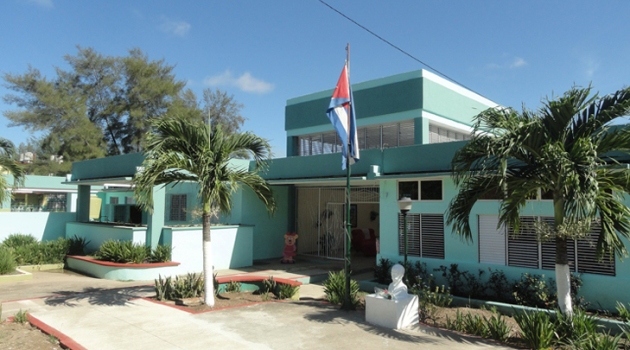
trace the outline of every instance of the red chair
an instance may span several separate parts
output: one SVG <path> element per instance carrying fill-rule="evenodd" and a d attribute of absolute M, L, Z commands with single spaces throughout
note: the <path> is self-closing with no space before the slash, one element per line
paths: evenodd
<path fill-rule="evenodd" d="M 352 241 L 351 243 L 354 250 L 362 253 L 367 256 L 376 256 L 376 237 L 373 228 L 365 229 L 360 229 L 358 228 L 351 231 Z"/>

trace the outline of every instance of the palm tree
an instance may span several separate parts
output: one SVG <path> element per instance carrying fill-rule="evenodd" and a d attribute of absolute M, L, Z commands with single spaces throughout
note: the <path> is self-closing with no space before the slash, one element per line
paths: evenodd
<path fill-rule="evenodd" d="M 148 136 L 146 158 L 143 163 L 144 169 L 134 179 L 136 199 L 144 209 L 151 211 L 153 200 L 152 195 L 153 187 L 157 185 L 175 184 L 186 181 L 196 182 L 198 186 L 198 196 L 201 202 L 202 210 L 203 244 L 203 263 L 205 303 L 212 307 L 214 303 L 213 269 L 212 264 L 210 226 L 211 212 L 216 209 L 222 213 L 230 213 L 232 208 L 232 194 L 243 185 L 251 189 L 266 206 L 269 211 L 274 212 L 275 202 L 268 184 L 257 174 L 258 170 L 266 167 L 270 155 L 270 146 L 266 140 L 248 132 L 231 134 L 226 134 L 221 125 L 210 126 L 185 120 L 181 118 L 164 118 L 154 123 L 155 131 Z M 233 156 L 247 150 L 256 164 L 252 171 L 232 167 L 229 163 Z"/>
<path fill-rule="evenodd" d="M 0 207 L 4 201 L 11 197 L 11 193 L 8 191 L 9 185 L 6 179 L 3 175 L 6 173 L 13 176 L 14 179 L 13 184 L 15 186 L 21 184 L 24 179 L 24 170 L 16 164 L 14 157 L 15 153 L 14 145 L 10 140 L 0 137 Z"/>
<path fill-rule="evenodd" d="M 630 154 L 630 127 L 610 127 L 610 122 L 619 117 L 627 115 L 630 110 L 630 87 L 603 97 L 591 96 L 591 86 L 584 88 L 574 87 L 557 99 L 544 101 L 542 108 L 535 112 L 523 108 L 522 114 L 510 108 L 488 109 L 475 117 L 472 140 L 456 153 L 452 161 L 453 178 L 460 191 L 450 203 L 447 215 L 447 224 L 453 224 L 454 231 L 471 242 L 472 238 L 469 218 L 473 204 L 487 193 L 506 193 L 500 207 L 499 226 L 513 227 L 514 232 L 520 232 L 519 210 L 540 190 L 553 196 L 554 227 L 536 226 L 538 237 L 544 231 L 551 234 L 550 239 L 555 241 L 555 268 L 559 307 L 564 314 L 572 315 L 572 303 L 570 293 L 570 272 L 567 253 L 567 240 L 588 235 L 592 221 L 598 221 L 602 228 L 597 241 L 598 255 L 601 259 L 605 253 L 628 255 L 621 237 L 630 237 L 630 210 L 622 202 L 622 195 L 630 192 L 630 170 L 614 156 Z"/>

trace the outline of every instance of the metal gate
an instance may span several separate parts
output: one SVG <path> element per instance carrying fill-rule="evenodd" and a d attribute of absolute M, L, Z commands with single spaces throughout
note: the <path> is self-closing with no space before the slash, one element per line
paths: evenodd
<path fill-rule="evenodd" d="M 297 208 L 296 213 L 297 229 L 299 236 L 297 253 L 335 259 L 343 259 L 345 250 L 345 191 L 345 187 L 330 187 L 312 188 L 296 188 Z M 377 186 L 351 188 L 351 203 L 378 203 L 379 194 Z"/>

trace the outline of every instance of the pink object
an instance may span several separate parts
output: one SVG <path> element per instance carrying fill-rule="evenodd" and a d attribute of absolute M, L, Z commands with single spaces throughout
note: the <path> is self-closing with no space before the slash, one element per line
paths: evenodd
<path fill-rule="evenodd" d="M 298 236 L 295 232 L 288 232 L 284 235 L 285 243 L 283 254 L 283 258 L 280 263 L 288 263 L 292 264 L 296 262 L 292 258 L 297 255 L 296 252 L 297 248 L 295 244 Z"/>

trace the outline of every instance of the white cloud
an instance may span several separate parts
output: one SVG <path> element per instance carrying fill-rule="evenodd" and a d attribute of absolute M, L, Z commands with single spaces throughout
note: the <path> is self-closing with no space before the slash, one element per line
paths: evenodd
<path fill-rule="evenodd" d="M 177 21 L 169 19 L 170 18 L 163 17 L 161 22 L 160 28 L 163 32 L 180 37 L 184 37 L 190 31 L 191 25 L 184 21 Z"/>
<path fill-rule="evenodd" d="M 274 89 L 274 85 L 254 77 L 248 72 L 246 72 L 235 78 L 230 71 L 228 70 L 219 75 L 204 78 L 204 84 L 208 86 L 234 86 L 243 91 L 260 94 L 264 94 L 269 92 Z"/>
<path fill-rule="evenodd" d="M 528 65 L 527 61 L 520 57 L 504 54 L 503 56 L 502 63 L 495 63 L 495 62 L 487 64 L 486 67 L 488 69 L 496 69 L 494 70 L 503 69 L 516 69 L 521 68 Z"/>
<path fill-rule="evenodd" d="M 591 57 L 587 57 L 582 59 L 582 64 L 584 68 L 584 73 L 587 79 L 592 79 L 598 69 L 599 69 L 600 65 L 598 61 L 595 58 Z"/>
<path fill-rule="evenodd" d="M 527 65 L 527 63 L 524 59 L 519 57 L 515 57 L 512 63 L 510 64 L 510 68 L 517 68 L 522 67 Z"/>
<path fill-rule="evenodd" d="M 26 1 L 35 4 L 40 7 L 45 8 L 53 8 L 54 6 L 53 1 L 51 0 L 28 0 Z"/>

